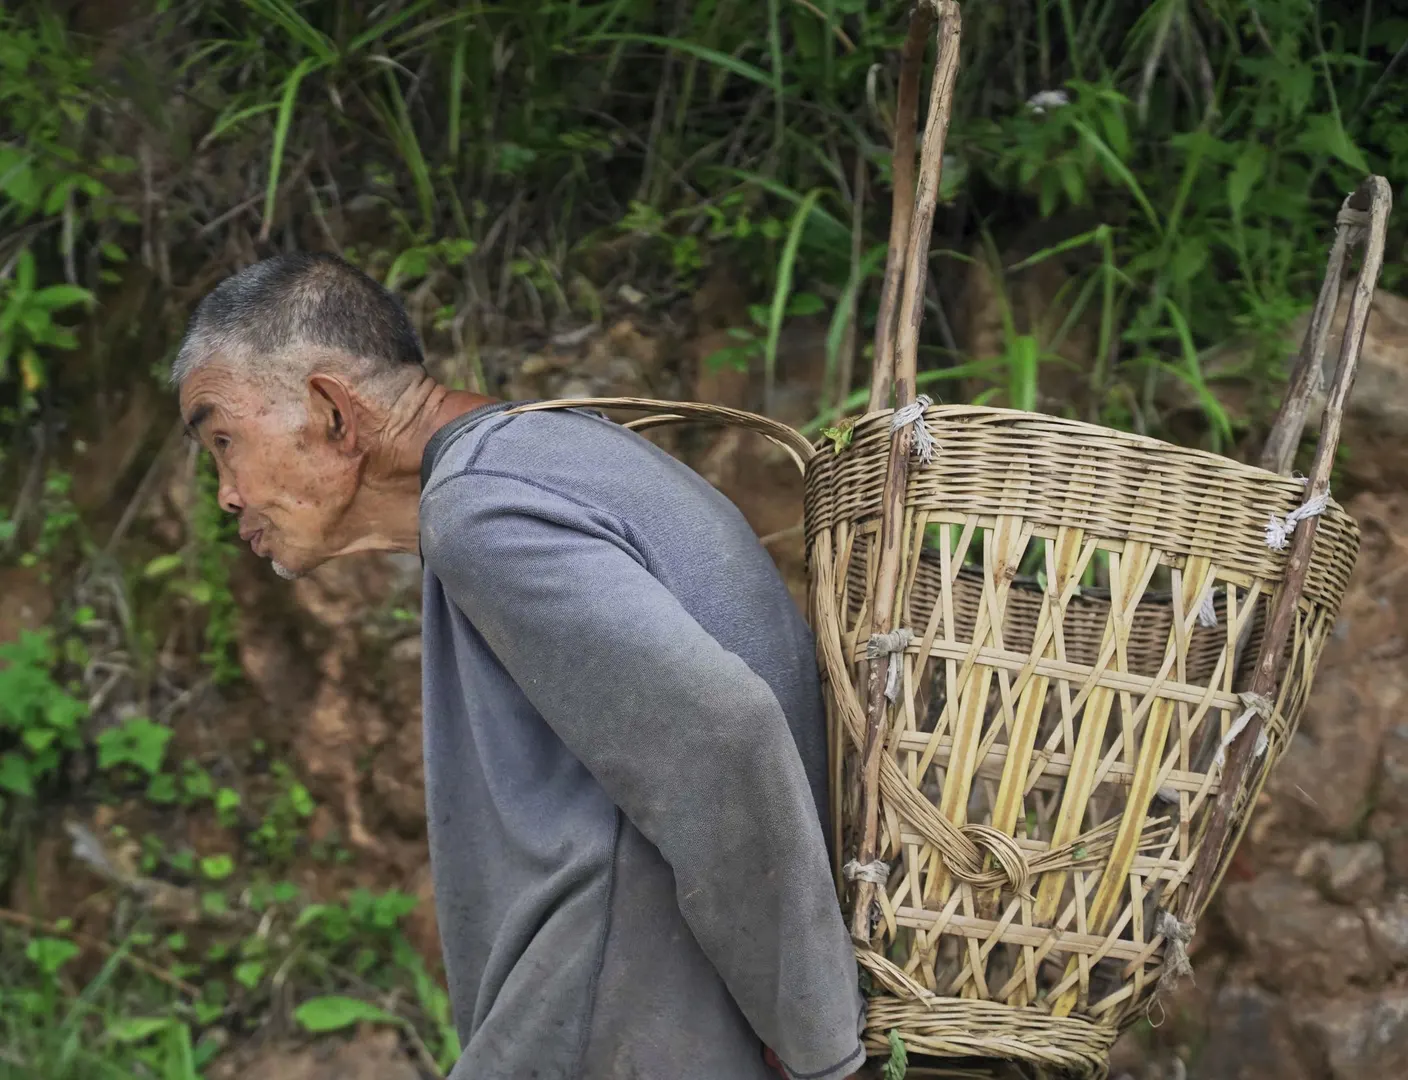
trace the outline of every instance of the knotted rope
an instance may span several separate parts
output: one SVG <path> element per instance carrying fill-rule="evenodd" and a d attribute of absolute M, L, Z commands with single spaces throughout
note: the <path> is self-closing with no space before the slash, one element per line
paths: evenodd
<path fill-rule="evenodd" d="M 882 860 L 877 860 L 863 864 L 853 858 L 843 866 L 843 875 L 849 880 L 859 880 L 878 885 L 885 885 L 889 877 L 889 865 Z"/>
<path fill-rule="evenodd" d="M 1312 497 L 1303 504 L 1290 512 L 1283 520 L 1274 514 L 1270 516 L 1265 532 L 1265 542 L 1270 549 L 1280 552 L 1286 549 L 1290 537 L 1298 523 L 1303 519 L 1322 514 L 1328 505 L 1329 494 L 1328 490 Z"/>
<path fill-rule="evenodd" d="M 1160 908 L 1155 919 L 1155 933 L 1165 938 L 1165 966 L 1159 980 L 1158 987 L 1160 991 L 1172 990 L 1184 975 L 1192 976 L 1193 970 L 1186 947 L 1191 941 L 1195 931 L 1194 924 L 1180 920 L 1169 911 Z"/>
<path fill-rule="evenodd" d="M 903 663 L 899 658 L 914 641 L 914 634 L 909 629 L 901 628 L 891 632 L 871 635 L 867 643 L 866 656 L 868 660 L 875 660 L 889 655 L 890 660 L 885 691 L 887 701 L 894 702 L 898 696 Z"/>
<path fill-rule="evenodd" d="M 1231 726 L 1221 742 L 1214 757 L 1214 765 L 1220 769 L 1225 765 L 1225 757 L 1226 751 L 1245 729 L 1255 714 L 1260 714 L 1268 724 L 1274 713 L 1274 705 L 1269 699 L 1262 695 L 1250 692 L 1243 692 L 1239 696 L 1245 708 Z M 1258 757 L 1264 754 L 1268 745 L 1265 722 L 1262 729 L 1258 734 L 1254 754 Z"/>
<path fill-rule="evenodd" d="M 932 405 L 932 399 L 926 395 L 919 395 L 915 400 L 896 411 L 891 418 L 891 429 L 892 433 L 908 425 L 914 425 L 913 447 L 922 465 L 930 463 L 936 444 L 926 425 L 924 418 L 924 411 Z"/>

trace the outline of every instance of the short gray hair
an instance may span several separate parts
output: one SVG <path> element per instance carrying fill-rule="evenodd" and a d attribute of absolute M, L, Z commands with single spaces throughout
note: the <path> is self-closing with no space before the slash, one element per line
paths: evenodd
<path fill-rule="evenodd" d="M 171 372 L 172 383 L 179 386 L 195 371 L 214 359 L 272 383 L 298 384 L 325 365 L 325 354 L 332 351 L 344 359 L 337 366 L 373 399 L 383 399 L 401 390 L 412 375 L 424 371 L 424 356 L 415 330 L 400 300 L 362 271 L 335 255 L 316 253 L 278 255 L 251 265 L 227 278 L 202 299 L 192 315 Z M 298 350 L 307 350 L 308 358 L 300 363 Z"/>

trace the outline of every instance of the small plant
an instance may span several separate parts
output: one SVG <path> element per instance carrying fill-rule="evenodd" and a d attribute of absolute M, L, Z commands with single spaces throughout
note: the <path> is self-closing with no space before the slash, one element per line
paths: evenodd
<path fill-rule="evenodd" d="M 133 717 L 116 726 L 100 733 L 97 738 L 98 764 L 100 769 L 108 770 L 131 767 L 147 778 L 155 777 L 164 762 L 167 746 L 173 734 L 170 728 L 155 723 L 146 717 Z"/>
<path fill-rule="evenodd" d="M 52 629 L 38 631 L 22 631 L 17 642 L 0 645 L 0 736 L 11 745 L 0 754 L 0 791 L 32 799 L 39 785 L 56 775 L 63 754 L 81 746 L 80 722 L 87 716 L 87 704 L 55 680 L 53 672 L 60 660 Z"/>
<path fill-rule="evenodd" d="M 285 862 L 293 857 L 301 836 L 304 823 L 311 817 L 316 807 L 313 799 L 306 786 L 299 782 L 290 767 L 282 762 L 275 762 L 272 768 L 273 774 L 279 785 L 279 791 L 266 810 L 263 819 L 251 838 L 254 846 L 273 862 Z"/>

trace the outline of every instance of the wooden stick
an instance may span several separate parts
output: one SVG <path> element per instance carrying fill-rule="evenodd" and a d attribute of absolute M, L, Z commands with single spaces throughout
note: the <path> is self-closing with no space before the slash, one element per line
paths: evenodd
<path fill-rule="evenodd" d="M 909 234 L 903 303 L 896 332 L 897 354 L 894 361 L 896 409 L 914 400 L 919 333 L 923 318 L 933 220 L 939 195 L 946 138 L 952 111 L 960 48 L 961 26 L 958 3 L 948 0 L 939 4 L 938 51 L 923 145 L 923 157 L 915 199 L 916 206 Z"/>
<path fill-rule="evenodd" d="M 1328 396 L 1306 494 L 1307 501 L 1326 494 L 1342 427 L 1344 407 L 1353 384 L 1374 293 L 1382 265 L 1388 217 L 1392 201 L 1391 190 L 1385 178 L 1371 175 L 1345 204 L 1350 211 L 1368 211 L 1369 219 L 1363 262 L 1350 303 L 1334 381 Z M 1256 762 L 1254 749 L 1265 719 L 1255 712 L 1246 728 L 1229 749 L 1219 791 L 1198 844 L 1198 853 L 1181 906 L 1181 919 L 1195 922 L 1218 886 L 1227 858 L 1251 813 L 1254 791 L 1240 808 L 1237 801 Z M 1301 596 L 1319 518 L 1313 514 L 1297 523 L 1288 552 L 1286 575 L 1269 616 L 1250 690 L 1274 701 L 1278 667 Z M 1257 789 L 1267 770 L 1263 764 Z"/>
<path fill-rule="evenodd" d="M 1359 213 L 1350 206 L 1354 194 L 1344 200 L 1322 285 L 1312 312 L 1297 360 L 1259 461 L 1261 468 L 1281 474 L 1289 474 L 1302 432 L 1310 401 L 1319 383 L 1329 330 L 1339 303 L 1340 285 L 1351 233 L 1362 226 L 1354 223 L 1353 216 Z"/>
<path fill-rule="evenodd" d="M 942 168 L 943 149 L 950 116 L 959 51 L 961 23 L 958 5 L 954 0 L 940 0 L 935 6 L 938 12 L 938 56 L 924 143 L 920 180 L 920 199 L 907 232 L 904 317 L 897 325 L 898 351 L 887 349 L 896 410 L 910 403 L 913 395 L 918 334 L 927 269 L 927 254 Z M 884 487 L 880 540 L 881 544 L 871 628 L 873 634 L 891 630 L 901 572 L 901 548 L 912 429 L 907 426 L 894 431 Z M 861 787 L 861 837 L 857 861 L 864 866 L 877 858 L 881 758 L 889 703 L 884 694 L 891 663 L 903 663 L 903 656 L 889 655 L 869 663 L 867 689 L 867 722 L 859 780 Z M 852 916 L 852 936 L 858 943 L 870 942 L 870 912 L 876 885 L 858 878 Z M 910 41 L 918 24 L 928 28 L 935 19 L 921 4 L 911 23 Z M 892 246 L 887 271 L 887 291 L 897 256 Z M 882 354 L 877 347 L 876 368 L 878 386 Z M 898 208 L 901 188 L 896 184 L 896 204 Z M 897 231 L 892 224 L 892 243 Z"/>
<path fill-rule="evenodd" d="M 877 318 L 869 412 L 879 411 L 889 407 L 894 371 L 894 330 L 896 311 L 915 200 L 915 158 L 919 96 L 922 67 L 933 17 L 927 0 L 919 5 L 912 15 L 907 37 L 902 50 L 892 167 L 892 210 L 889 246 Z"/>

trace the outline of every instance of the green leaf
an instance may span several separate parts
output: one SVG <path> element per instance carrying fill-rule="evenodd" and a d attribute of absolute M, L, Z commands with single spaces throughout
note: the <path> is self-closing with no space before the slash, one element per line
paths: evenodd
<path fill-rule="evenodd" d="M 823 428 L 821 435 L 833 443 L 833 453 L 839 454 L 851 444 L 853 438 L 855 418 L 847 418 L 836 426 Z"/>
<path fill-rule="evenodd" d="M 803 317 L 815 314 L 825 309 L 824 301 L 818 295 L 808 292 L 800 292 L 794 295 L 788 306 L 787 313 L 789 317 Z"/>
<path fill-rule="evenodd" d="M 99 769 L 106 769 L 125 764 L 132 764 L 151 776 L 160 770 L 172 732 L 170 728 L 157 724 L 145 717 L 136 717 L 115 728 L 104 731 L 97 738 Z"/>
<path fill-rule="evenodd" d="M 159 1017 L 121 1019 L 111 1022 L 106 1029 L 107 1036 L 114 1041 L 127 1044 L 142 1042 L 161 1032 L 165 1031 L 177 1022 L 171 1018 Z"/>
<path fill-rule="evenodd" d="M 15 752 L 9 752 L 0 757 L 0 788 L 13 794 L 25 797 L 34 797 L 34 789 L 29 766 L 25 759 Z"/>
<path fill-rule="evenodd" d="M 178 795 L 175 777 L 167 773 L 160 773 L 150 779 L 145 796 L 149 801 L 162 805 L 167 805 L 177 801 Z"/>
<path fill-rule="evenodd" d="M 78 955 L 80 951 L 77 945 L 65 939 L 55 938 L 37 938 L 30 941 L 26 948 L 26 957 L 46 975 L 51 976 L 55 974 L 67 963 Z"/>
<path fill-rule="evenodd" d="M 155 557 L 147 563 L 143 570 L 143 579 L 152 580 L 158 579 L 178 570 L 183 566 L 184 558 L 180 553 L 170 553 Z"/>
<path fill-rule="evenodd" d="M 295 1020 L 308 1032 L 317 1034 L 341 1030 L 361 1022 L 381 1023 L 399 1026 L 401 1022 L 399 1017 L 360 999 L 330 995 L 312 999 L 301 1005 L 294 1013 Z"/>
<path fill-rule="evenodd" d="M 32 296 L 30 303 L 46 311 L 55 311 L 77 305 L 92 305 L 94 301 L 93 294 L 88 290 L 78 286 L 66 284 L 57 284 L 40 290 Z"/>
<path fill-rule="evenodd" d="M 1359 173 L 1368 173 L 1370 169 L 1366 159 L 1344 130 L 1337 117 L 1328 113 L 1307 117 L 1306 129 L 1297 140 L 1297 144 L 1304 150 L 1314 155 L 1322 154 L 1332 156 Z"/>
<path fill-rule="evenodd" d="M 218 881 L 228 878 L 233 872 L 235 867 L 234 860 L 227 854 L 219 854 L 202 858 L 200 862 L 201 869 L 204 876 L 211 880 Z"/>
<path fill-rule="evenodd" d="M 1230 210 L 1234 218 L 1239 218 L 1251 192 L 1264 175 L 1267 155 L 1265 149 L 1258 143 L 1248 142 L 1227 180 L 1227 197 Z"/>
<path fill-rule="evenodd" d="M 59 732 L 52 728 L 28 728 L 23 732 L 22 740 L 28 749 L 37 754 L 45 750 L 58 738 Z"/>
<path fill-rule="evenodd" d="M 907 1072 L 907 1049 L 897 1030 L 892 1029 L 888 1034 L 888 1039 L 890 1050 L 890 1055 L 882 1071 L 882 1080 L 904 1080 Z"/>
<path fill-rule="evenodd" d="M 1205 236 L 1195 234 L 1182 237 L 1169 263 L 1169 271 L 1174 282 L 1181 285 L 1192 281 L 1202 270 L 1209 260 L 1209 249 Z"/>
<path fill-rule="evenodd" d="M 266 965 L 257 961 L 246 961 L 237 965 L 234 971 L 234 979 L 248 989 L 252 990 L 256 988 L 262 980 Z"/>

